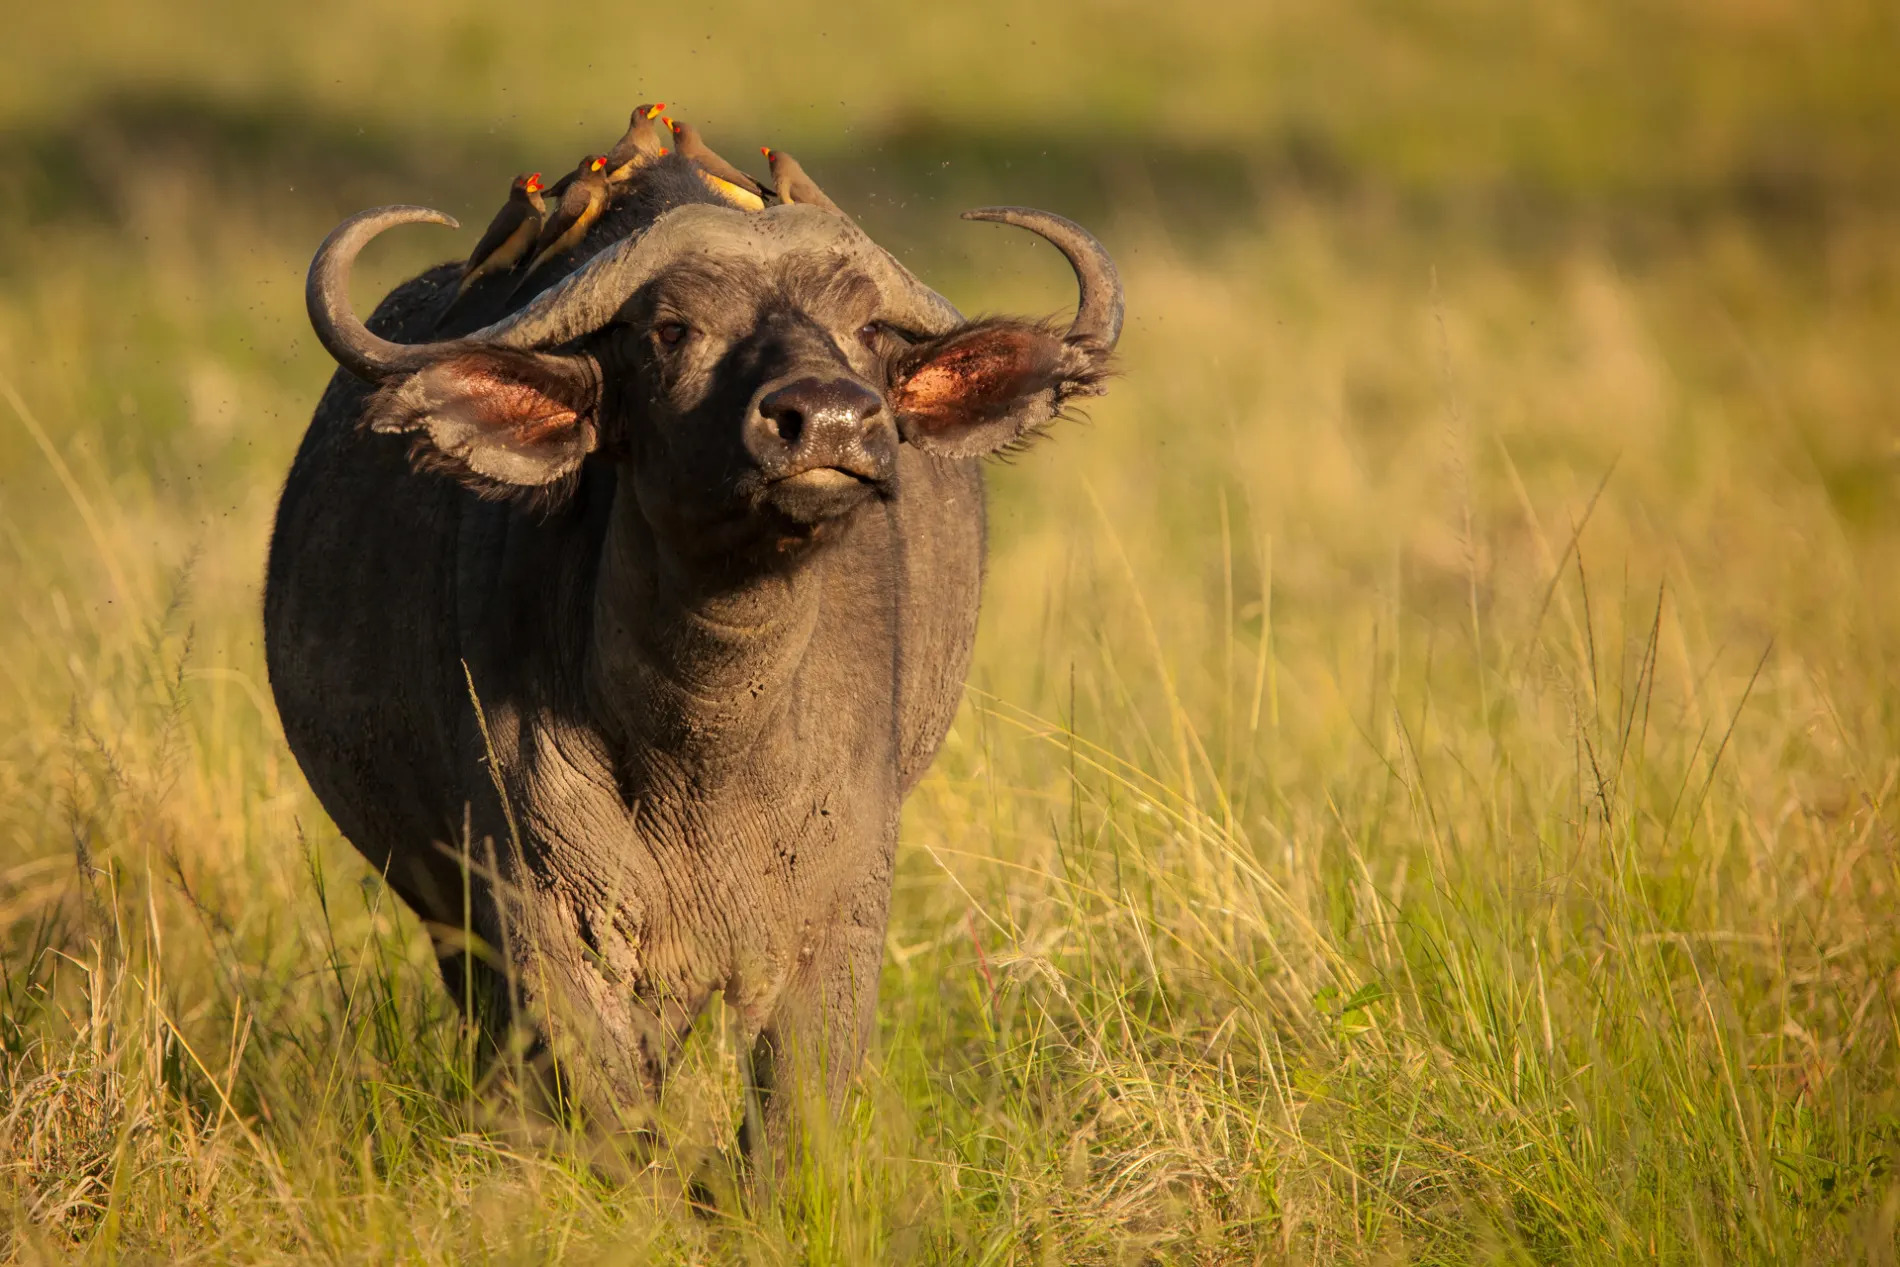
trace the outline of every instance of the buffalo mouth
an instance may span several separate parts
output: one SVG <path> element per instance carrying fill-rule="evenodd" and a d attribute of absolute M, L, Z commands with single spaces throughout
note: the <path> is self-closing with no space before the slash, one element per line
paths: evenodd
<path fill-rule="evenodd" d="M 887 494 L 889 480 L 876 475 L 846 466 L 815 466 L 770 478 L 761 485 L 757 502 L 794 526 L 814 528 L 848 515 L 870 500 Z"/>

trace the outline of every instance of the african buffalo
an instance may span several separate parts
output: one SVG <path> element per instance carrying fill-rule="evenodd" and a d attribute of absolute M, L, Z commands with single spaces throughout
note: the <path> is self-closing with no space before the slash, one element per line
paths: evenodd
<path fill-rule="evenodd" d="M 264 613 L 270 680 L 290 745 L 326 811 L 435 936 L 447 985 L 495 1043 L 517 1034 L 558 1070 L 556 1091 L 579 1108 L 649 1103 L 695 1017 L 718 990 L 739 1018 L 768 1141 L 787 1130 L 790 1079 L 838 1101 L 872 1030 L 901 803 L 935 755 L 959 702 L 977 620 L 984 544 L 982 458 L 1028 441 L 1078 397 L 1099 393 L 1122 322 L 1122 292 L 1110 259 L 1088 232 L 1048 212 L 999 207 L 965 216 L 1027 227 L 1063 251 L 1080 281 L 1079 311 L 1068 329 L 1017 319 L 967 320 L 843 216 L 813 204 L 734 210 L 668 155 L 593 228 L 583 251 L 526 295 L 449 310 L 462 266 L 444 264 L 396 288 L 365 326 L 346 299 L 352 261 L 370 238 L 395 224 L 454 222 L 423 207 L 384 207 L 345 220 L 314 257 L 306 296 L 316 334 L 338 363 L 287 478 L 271 542 Z"/>

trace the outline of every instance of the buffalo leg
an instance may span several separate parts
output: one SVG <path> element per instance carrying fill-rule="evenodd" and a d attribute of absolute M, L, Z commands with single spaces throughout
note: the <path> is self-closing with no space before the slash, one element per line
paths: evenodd
<path fill-rule="evenodd" d="M 745 1065 L 747 1104 L 741 1135 L 741 1149 L 756 1177 L 786 1174 L 793 1154 L 807 1148 L 820 1091 L 831 1118 L 837 1116 L 875 1027 L 878 978 L 882 963 L 883 937 L 881 925 L 850 923 L 836 930 L 792 983 L 750 1047 Z"/>

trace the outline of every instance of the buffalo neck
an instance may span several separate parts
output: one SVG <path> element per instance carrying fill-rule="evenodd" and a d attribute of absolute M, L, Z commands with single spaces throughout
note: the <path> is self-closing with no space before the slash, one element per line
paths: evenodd
<path fill-rule="evenodd" d="M 655 537 L 629 480 L 616 491 L 599 565 L 594 599 L 588 689 L 619 747 L 622 772 L 636 793 L 651 779 L 690 784 L 703 796 L 744 789 L 769 795 L 773 789 L 808 781 L 812 771 L 803 768 L 810 748 L 795 739 L 809 722 L 801 713 L 821 704 L 806 681 L 833 560 L 820 556 L 750 576 L 710 578 Z"/>

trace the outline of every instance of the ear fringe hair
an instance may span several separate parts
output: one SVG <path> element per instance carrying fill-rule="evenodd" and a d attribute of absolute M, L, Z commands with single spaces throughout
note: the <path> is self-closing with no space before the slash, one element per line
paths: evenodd
<path fill-rule="evenodd" d="M 542 520 L 552 517 L 569 503 L 579 486 L 585 460 L 557 479 L 542 485 L 516 485 L 486 477 L 472 470 L 462 461 L 437 449 L 425 433 L 412 436 L 407 453 L 407 460 L 412 471 L 421 475 L 450 478 L 483 501 L 506 504 L 527 515 Z"/>
<path fill-rule="evenodd" d="M 1025 429 L 982 459 L 1012 466 L 1019 456 L 1033 445 L 1043 441 L 1045 437 L 1057 432 L 1057 424 L 1089 425 L 1093 420 L 1086 410 L 1072 404 L 1064 403 L 1045 420 Z"/>
<path fill-rule="evenodd" d="M 1023 431 L 999 448 L 991 457 L 1005 463 L 1011 463 L 1028 448 L 1056 430 L 1059 423 L 1088 424 L 1091 416 L 1078 402 L 1106 394 L 1109 381 L 1121 374 L 1121 367 L 1113 355 L 1091 342 L 1072 342 L 1061 336 L 1066 332 L 1068 317 L 1050 316 L 1033 323 L 1061 340 L 1065 364 L 1062 368 L 1062 377 L 1054 390 L 1054 407 L 1049 417 Z"/>

